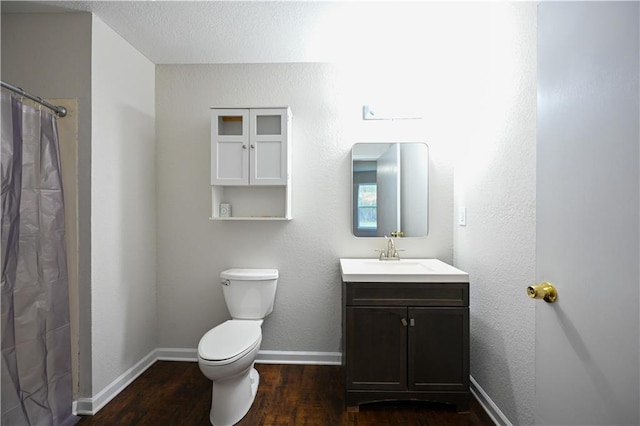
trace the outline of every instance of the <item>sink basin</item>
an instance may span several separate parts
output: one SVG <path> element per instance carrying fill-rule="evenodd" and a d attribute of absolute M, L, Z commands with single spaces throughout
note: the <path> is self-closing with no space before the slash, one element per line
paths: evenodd
<path fill-rule="evenodd" d="M 372 268 L 377 271 L 393 273 L 416 274 L 423 274 L 434 271 L 426 263 L 411 259 L 403 259 L 396 261 L 385 261 L 365 259 L 362 265 L 368 268 Z M 356 261 L 360 261 L 357 258 Z"/>
<path fill-rule="evenodd" d="M 340 259 L 342 280 L 346 282 L 462 282 L 468 282 L 468 274 L 437 259 L 406 259 L 382 261 L 375 259 Z"/>

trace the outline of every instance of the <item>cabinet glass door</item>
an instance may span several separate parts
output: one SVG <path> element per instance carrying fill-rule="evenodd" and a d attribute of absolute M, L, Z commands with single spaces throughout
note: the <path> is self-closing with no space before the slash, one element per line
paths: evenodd
<path fill-rule="evenodd" d="M 256 135 L 282 135 L 282 114 L 272 115 L 268 115 L 256 115 Z"/>
<path fill-rule="evenodd" d="M 212 141 L 211 148 L 211 185 L 247 185 L 249 181 L 249 158 L 248 154 L 249 136 L 249 115 L 247 110 L 230 110 L 213 110 L 211 124 Z"/>
<path fill-rule="evenodd" d="M 224 114 L 218 116 L 218 120 L 217 127 L 218 125 L 217 136 L 240 136 L 244 134 L 243 124 L 244 120 L 243 115 Z"/>
<path fill-rule="evenodd" d="M 256 185 L 287 185 L 288 163 L 287 150 L 288 116 L 287 109 L 251 109 L 250 142 L 250 183 Z"/>

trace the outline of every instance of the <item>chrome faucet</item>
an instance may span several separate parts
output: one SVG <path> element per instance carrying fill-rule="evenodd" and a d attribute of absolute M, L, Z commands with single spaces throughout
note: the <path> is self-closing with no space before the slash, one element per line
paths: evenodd
<path fill-rule="evenodd" d="M 384 237 L 387 241 L 387 246 L 386 250 L 382 249 L 379 249 L 380 253 L 379 260 L 383 261 L 390 260 L 400 260 L 399 252 L 397 248 L 396 250 L 394 239 L 386 236 Z"/>

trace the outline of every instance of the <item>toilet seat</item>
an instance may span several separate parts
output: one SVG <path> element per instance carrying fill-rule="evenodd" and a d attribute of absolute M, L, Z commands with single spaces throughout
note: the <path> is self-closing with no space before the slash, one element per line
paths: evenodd
<path fill-rule="evenodd" d="M 261 328 L 258 321 L 229 320 L 208 331 L 201 339 L 198 346 L 198 355 L 201 361 L 209 365 L 224 365 L 232 363 L 243 357 L 261 343 Z"/>

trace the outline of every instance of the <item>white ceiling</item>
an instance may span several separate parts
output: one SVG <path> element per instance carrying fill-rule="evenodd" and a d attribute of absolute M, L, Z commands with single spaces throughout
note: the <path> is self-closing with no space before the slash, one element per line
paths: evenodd
<path fill-rule="evenodd" d="M 443 38 L 455 38 L 464 33 L 465 17 L 473 19 L 472 5 L 459 3 L 411 2 L 371 2 L 363 1 L 341 2 L 315 1 L 225 1 L 1 1 L 2 13 L 54 13 L 74 11 L 93 13 L 156 64 L 264 63 L 295 62 L 332 62 L 416 57 L 415 52 L 437 49 Z"/>

